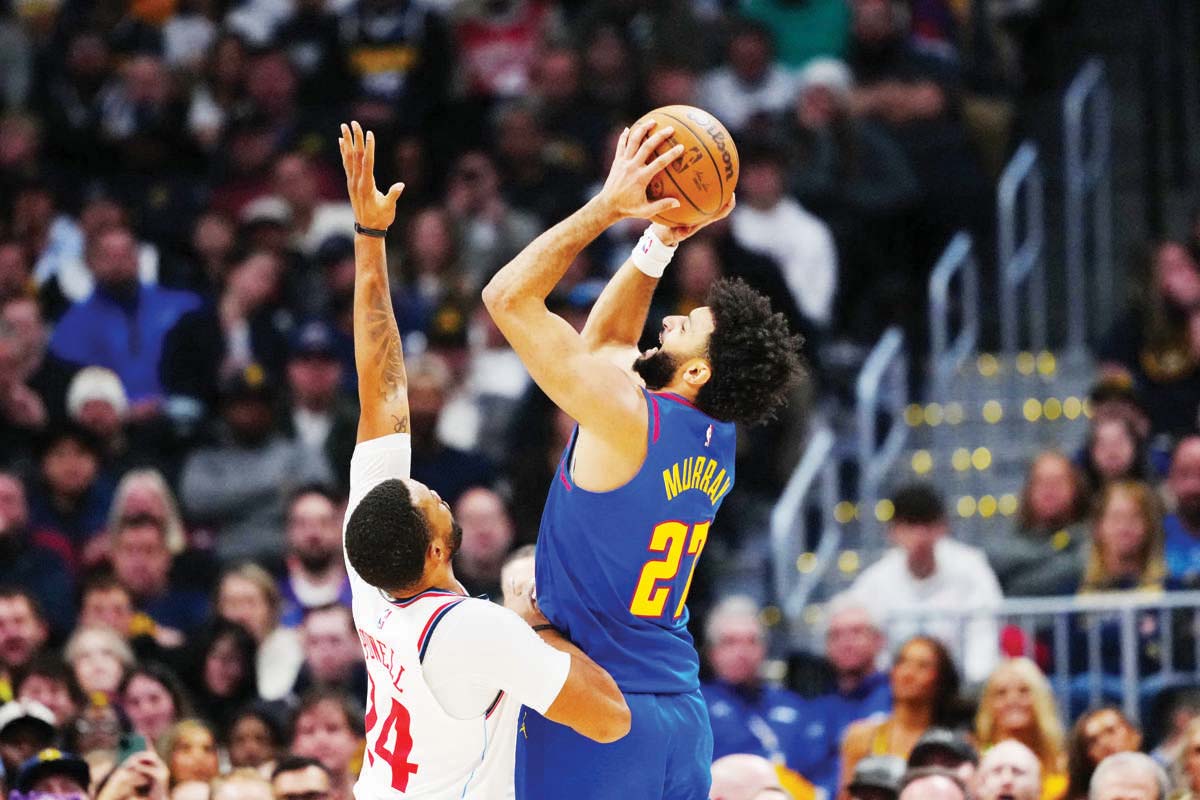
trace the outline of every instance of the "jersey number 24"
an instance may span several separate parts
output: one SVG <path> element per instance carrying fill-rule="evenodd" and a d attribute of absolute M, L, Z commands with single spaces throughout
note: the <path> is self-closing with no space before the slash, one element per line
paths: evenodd
<path fill-rule="evenodd" d="M 411 720 L 407 708 L 396 699 L 390 697 L 390 707 L 378 734 L 372 734 L 379 715 L 376 703 L 374 681 L 368 672 L 369 692 L 368 709 L 364 721 L 368 737 L 374 737 L 373 746 L 369 746 L 366 752 L 368 759 L 372 761 L 377 756 L 389 766 L 392 774 L 392 788 L 403 793 L 407 788 L 410 776 L 418 771 L 418 765 L 408 762 L 413 745 L 413 741 L 410 730 Z M 394 744 L 388 745 L 394 734 Z"/>
<path fill-rule="evenodd" d="M 664 554 L 662 558 L 648 561 L 642 569 L 629 611 L 635 616 L 653 618 L 662 616 L 672 589 L 672 583 L 677 577 L 686 548 L 686 555 L 693 556 L 686 583 L 678 599 L 673 618 L 678 618 L 682 615 L 698 561 L 707 539 L 707 534 L 712 520 L 689 525 L 679 521 L 665 521 L 654 527 L 649 548 L 651 552 Z"/>

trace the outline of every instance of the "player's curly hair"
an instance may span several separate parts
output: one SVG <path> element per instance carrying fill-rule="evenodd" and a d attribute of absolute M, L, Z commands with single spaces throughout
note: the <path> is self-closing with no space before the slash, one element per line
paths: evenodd
<path fill-rule="evenodd" d="M 709 339 L 708 352 L 712 375 L 697 394 L 696 407 L 718 420 L 756 425 L 771 420 L 785 403 L 793 387 L 807 376 L 800 354 L 803 338 L 791 332 L 783 315 L 772 310 L 768 299 L 739 278 L 718 280 L 710 289 L 706 303 L 713 313 L 715 328 Z"/>
<path fill-rule="evenodd" d="M 383 481 L 366 494 L 351 514 L 345 531 L 345 548 L 349 563 L 365 582 L 386 592 L 401 590 L 416 584 L 424 572 L 426 553 L 432 537 L 425 515 L 413 504 L 407 485 L 397 478 Z"/>

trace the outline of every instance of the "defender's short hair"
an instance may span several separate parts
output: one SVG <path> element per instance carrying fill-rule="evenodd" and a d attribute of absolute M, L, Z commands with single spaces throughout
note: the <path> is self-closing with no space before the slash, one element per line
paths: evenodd
<path fill-rule="evenodd" d="M 403 589 L 416 583 L 424 572 L 425 558 L 431 539 L 431 532 L 425 516 L 413 503 L 407 485 L 399 479 L 390 479 L 382 482 L 367 493 L 351 514 L 346 527 L 345 546 L 349 563 L 365 582 L 384 591 Z"/>

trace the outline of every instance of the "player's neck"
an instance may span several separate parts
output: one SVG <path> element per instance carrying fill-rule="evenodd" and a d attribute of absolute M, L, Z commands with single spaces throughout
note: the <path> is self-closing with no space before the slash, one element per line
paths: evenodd
<path fill-rule="evenodd" d="M 435 590 L 448 591 L 464 595 L 468 594 L 467 589 L 456 579 L 451 564 L 446 564 L 424 574 L 419 582 L 400 591 L 395 591 L 390 593 L 393 599 L 411 598 L 428 591 Z"/>
<path fill-rule="evenodd" d="M 658 390 L 659 393 L 672 394 L 681 397 L 689 403 L 695 405 L 698 390 L 693 387 L 684 381 L 674 381 Z"/>

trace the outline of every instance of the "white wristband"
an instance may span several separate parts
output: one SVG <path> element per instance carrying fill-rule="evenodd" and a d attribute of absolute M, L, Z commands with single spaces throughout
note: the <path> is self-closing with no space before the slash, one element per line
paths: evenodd
<path fill-rule="evenodd" d="M 636 268 L 648 276 L 657 279 L 662 277 L 676 250 L 678 245 L 669 246 L 662 242 L 650 225 L 645 231 L 643 235 L 631 252 L 630 259 Z"/>

